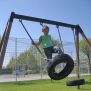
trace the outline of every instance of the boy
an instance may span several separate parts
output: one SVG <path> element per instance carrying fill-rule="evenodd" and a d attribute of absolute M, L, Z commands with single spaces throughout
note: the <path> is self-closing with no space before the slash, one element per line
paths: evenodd
<path fill-rule="evenodd" d="M 51 37 L 52 36 L 48 34 L 49 32 L 49 27 L 45 25 L 42 27 L 43 36 L 42 34 L 39 38 L 39 41 L 37 43 L 33 43 L 34 45 L 38 45 L 42 44 L 46 57 L 49 59 L 52 59 L 52 53 L 55 53 L 55 50 L 53 48 L 53 42 Z M 48 60 L 48 61 L 49 61 L 50 60 Z"/>

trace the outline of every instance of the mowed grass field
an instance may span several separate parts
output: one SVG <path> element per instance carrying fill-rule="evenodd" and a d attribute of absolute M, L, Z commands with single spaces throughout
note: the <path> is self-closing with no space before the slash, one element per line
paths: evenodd
<path fill-rule="evenodd" d="M 82 77 L 85 79 L 86 83 L 85 85 L 81 85 L 79 90 L 77 87 L 78 86 L 66 86 L 66 81 L 74 79 L 75 78 L 67 78 L 62 80 L 54 81 L 55 80 L 51 81 L 50 79 L 48 80 L 38 80 L 24 81 L 10 82 L 6 82 L 0 83 L 0 91 L 83 91 L 81 90 L 86 91 L 91 91 L 91 76 L 85 76 L 87 77 Z"/>

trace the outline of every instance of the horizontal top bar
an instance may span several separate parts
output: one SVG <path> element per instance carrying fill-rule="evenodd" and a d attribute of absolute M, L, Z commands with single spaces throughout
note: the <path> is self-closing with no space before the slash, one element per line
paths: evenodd
<path fill-rule="evenodd" d="M 56 21 L 50 20 L 39 18 L 28 16 L 16 14 L 13 12 L 11 14 L 10 20 L 13 20 L 14 18 L 19 19 L 31 21 L 37 22 L 50 24 L 60 26 L 71 28 L 75 28 L 76 26 L 76 25 L 64 23 Z"/>

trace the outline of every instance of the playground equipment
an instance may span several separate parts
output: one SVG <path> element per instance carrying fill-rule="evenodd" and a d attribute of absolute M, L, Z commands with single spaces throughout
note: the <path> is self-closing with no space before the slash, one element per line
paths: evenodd
<path fill-rule="evenodd" d="M 77 80 L 67 81 L 66 84 L 67 86 L 71 86 L 84 85 L 85 84 L 85 80 L 83 79 L 79 79 Z"/>
<path fill-rule="evenodd" d="M 69 24 L 56 21 L 55 21 L 44 19 L 33 17 L 22 15 L 16 14 L 13 12 L 12 12 L 9 19 L 8 20 L 7 25 L 6 23 L 6 27 L 4 33 L 2 37 L 2 39 L 0 43 L 0 70 L 2 67 L 3 63 L 6 49 L 10 33 L 13 21 L 15 20 L 13 19 L 19 19 L 19 21 L 20 21 L 22 25 L 29 37 L 32 41 L 33 43 L 33 40 L 30 35 L 27 31 L 28 30 L 24 27 L 26 26 L 23 26 L 22 20 L 32 21 L 37 22 L 41 23 L 39 24 L 45 23 L 53 25 L 56 25 L 58 28 L 59 26 L 64 27 L 71 28 L 74 33 L 75 43 L 76 50 L 76 54 L 77 66 L 78 66 L 77 68 L 78 72 L 77 70 L 77 75 L 78 79 L 80 78 L 79 71 L 80 60 L 79 59 L 79 34 L 81 34 L 84 40 L 87 44 L 90 50 L 91 50 L 91 45 L 84 33 L 80 26 L 78 25 Z M 50 64 L 48 64 L 48 73 L 51 78 L 58 80 L 67 76 L 70 74 L 74 66 L 74 64 L 72 58 L 69 57 L 69 55 L 63 54 L 62 55 L 58 55 L 54 58 L 52 63 Z M 68 60 L 66 61 L 65 61 L 67 64 L 66 66 L 62 73 L 60 72 L 57 74 L 55 74 L 54 69 L 56 65 L 60 63 L 59 60 L 63 60 L 64 63 L 64 59 L 65 60 Z M 68 68 L 70 70 L 66 75 L 65 68 L 66 70 L 67 72 Z M 36 45 L 36 47 L 41 54 L 42 54 L 38 47 Z M 69 61 L 70 58 L 71 61 Z M 63 77 L 60 76 L 62 75 Z"/>
<path fill-rule="evenodd" d="M 52 62 L 49 62 L 47 69 L 48 70 L 48 74 L 50 77 L 51 78 L 55 80 L 59 80 L 64 78 L 68 76 L 72 71 L 74 67 L 74 62 L 72 58 L 67 54 L 62 54 L 60 55 L 61 54 L 57 55 L 54 57 Z M 66 63 L 66 65 L 62 71 L 56 72 L 55 70 L 56 66 L 60 63 Z"/>

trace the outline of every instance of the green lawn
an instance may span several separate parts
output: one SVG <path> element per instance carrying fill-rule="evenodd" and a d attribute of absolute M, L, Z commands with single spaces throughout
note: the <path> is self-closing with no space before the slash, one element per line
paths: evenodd
<path fill-rule="evenodd" d="M 72 78 L 68 78 L 58 81 L 54 81 L 54 79 L 51 83 L 51 80 L 37 80 L 27 81 L 23 81 L 19 82 L 21 81 L 17 82 L 8 82 L 0 83 L 0 91 L 83 91 L 81 90 L 86 91 L 91 91 L 91 78 L 89 75 L 88 77 L 84 77 L 86 81 L 86 84 L 79 87 L 81 88 L 79 89 L 78 90 L 76 86 L 70 86 L 72 87 L 66 86 L 66 81 L 70 79 L 74 79 Z"/>

